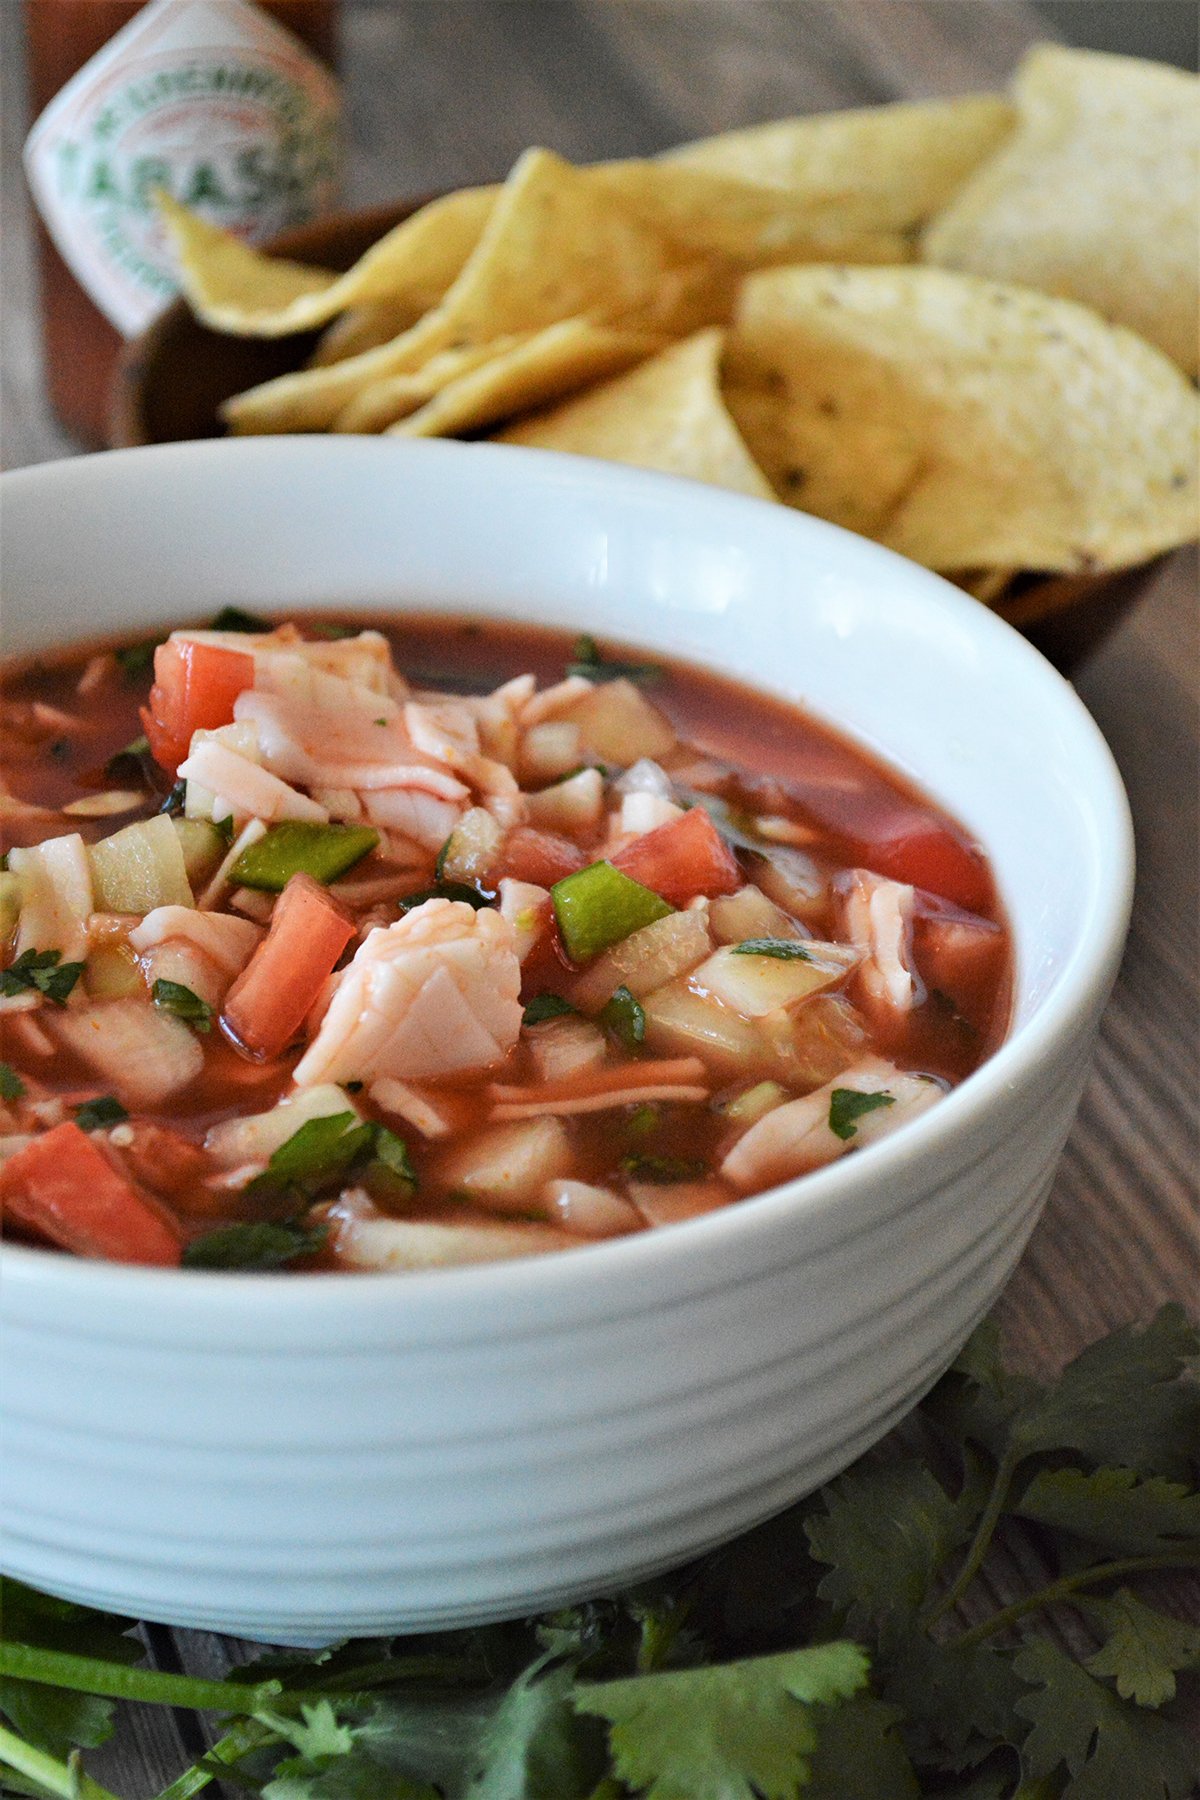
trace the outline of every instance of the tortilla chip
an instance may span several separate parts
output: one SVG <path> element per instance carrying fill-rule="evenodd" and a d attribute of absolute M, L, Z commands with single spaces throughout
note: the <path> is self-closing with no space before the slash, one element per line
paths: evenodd
<path fill-rule="evenodd" d="M 372 433 L 381 431 L 422 407 L 443 389 L 481 366 L 507 354 L 536 334 L 510 334 L 481 344 L 441 352 L 431 357 L 416 371 L 387 378 L 364 389 L 337 415 L 331 429 L 340 433 Z"/>
<path fill-rule="evenodd" d="M 581 316 L 609 322 L 640 313 L 650 317 L 679 256 L 655 232 L 622 209 L 582 171 L 545 150 L 525 151 L 497 198 L 479 242 L 443 300 L 410 329 L 388 343 L 325 366 L 277 378 L 227 402 L 221 413 L 236 432 L 277 432 L 327 429 L 343 409 L 373 382 L 418 370 L 428 357 L 446 348 L 468 346 Z"/>
<path fill-rule="evenodd" d="M 377 300 L 403 301 L 418 314 L 436 303 L 457 276 L 482 234 L 498 193 L 496 188 L 465 189 L 428 204 L 384 236 L 343 276 L 265 255 L 199 217 L 160 190 L 158 204 L 176 249 L 182 288 L 194 312 L 207 325 L 238 335 L 276 337 L 320 326 L 345 309 Z"/>
<path fill-rule="evenodd" d="M 925 234 L 921 253 L 928 262 L 1028 285 L 1082 301 L 1112 320 L 1133 328 L 1195 376 L 1200 360 L 1200 80 L 1192 73 L 1136 59 L 1042 45 L 1023 59 L 1013 87 L 1020 118 L 1014 135 L 972 178 Z"/>
<path fill-rule="evenodd" d="M 817 194 L 767 186 L 700 168 L 653 161 L 628 161 L 595 166 L 587 172 L 595 186 L 676 246 L 683 258 L 725 261 L 741 270 L 803 261 L 893 263 L 911 260 L 911 245 L 900 232 L 881 228 L 851 193 Z"/>
<path fill-rule="evenodd" d="M 308 363 L 309 367 L 327 366 L 388 342 L 414 325 L 421 315 L 420 309 L 414 309 L 409 302 L 382 300 L 349 309 L 330 323 L 323 333 Z"/>
<path fill-rule="evenodd" d="M 764 499 L 773 499 L 772 491 L 746 449 L 721 399 L 718 372 L 724 333 L 711 328 L 665 350 L 640 366 L 555 408 L 543 412 L 499 435 L 496 441 L 568 452 L 683 476 Z"/>
<path fill-rule="evenodd" d="M 413 437 L 447 436 L 481 429 L 564 396 L 646 359 L 664 346 L 661 338 L 596 325 L 575 318 L 549 326 L 444 387 L 420 410 L 390 426 L 388 434 Z"/>
<path fill-rule="evenodd" d="M 937 570 L 1082 570 L 1135 563 L 1196 536 L 1199 401 L 1179 371 L 1153 347 L 1074 303 L 937 269 L 803 268 L 752 275 L 744 286 L 726 358 L 727 403 L 752 452 L 785 501 L 871 537 Z"/>
<path fill-rule="evenodd" d="M 667 152 L 661 162 L 791 191 L 847 211 L 861 230 L 909 233 L 947 202 L 971 171 L 1000 145 L 1014 124 L 1014 108 L 999 96 L 979 95 L 911 103 L 900 103 L 782 120 L 701 140 Z M 828 260 L 883 260 L 832 255 Z"/>

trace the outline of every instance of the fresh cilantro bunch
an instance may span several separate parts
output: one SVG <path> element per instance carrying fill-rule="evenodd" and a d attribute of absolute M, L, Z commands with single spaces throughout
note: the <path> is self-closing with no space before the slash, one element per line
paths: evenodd
<path fill-rule="evenodd" d="M 1004 1369 L 995 1328 L 986 1324 L 902 1432 L 808 1501 L 684 1570 L 633 1592 L 520 1624 L 403 1639 L 349 1642 L 310 1656 L 270 1654 L 217 1683 L 130 1666 L 142 1652 L 123 1621 L 6 1584 L 0 1660 L 0 1760 L 6 1793 L 118 1800 L 83 1772 L 78 1753 L 112 1734 L 116 1700 L 135 1699 L 225 1715 L 215 1746 L 157 1799 L 235 1792 L 282 1800 L 847 1800 L 1189 1800 L 1200 1791 L 1200 1742 L 1184 1723 L 1200 1661 L 1200 1627 L 1183 1585 L 1200 1566 L 1200 1332 L 1168 1307 L 1145 1330 L 1123 1329 L 1085 1351 L 1050 1388 Z M 1005 1605 L 989 1600 L 998 1567 L 1010 1596 Z"/>

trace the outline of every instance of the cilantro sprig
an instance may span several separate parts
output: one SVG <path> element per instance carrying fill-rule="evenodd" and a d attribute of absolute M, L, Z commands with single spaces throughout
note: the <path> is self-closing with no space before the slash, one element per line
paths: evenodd
<path fill-rule="evenodd" d="M 903 1454 L 873 1452 L 811 1499 L 669 1578 L 524 1623 L 430 1637 L 352 1641 L 315 1653 L 269 1653 L 220 1682 L 132 1666 L 142 1647 L 127 1636 L 130 1624 L 5 1583 L 0 1666 L 0 1763 L 13 1772 L 12 1789 L 116 1800 L 66 1759 L 110 1735 L 120 1701 L 223 1711 L 225 1735 L 156 1800 L 190 1800 L 220 1774 L 269 1800 L 755 1800 L 1190 1800 L 1200 1776 L 1200 1750 L 1179 1712 L 1200 1671 L 1200 1625 L 1145 1583 L 1159 1571 L 1200 1570 L 1200 1390 L 1194 1378 L 1200 1331 L 1169 1307 L 1143 1330 L 1125 1329 L 1087 1350 L 1048 1388 L 1005 1368 L 994 1327 L 985 1325 L 903 1431 Z M 991 1558 L 1019 1546 L 1024 1588 L 1004 1606 L 986 1599 Z M 329 1146 L 359 1127 L 343 1114 Z"/>

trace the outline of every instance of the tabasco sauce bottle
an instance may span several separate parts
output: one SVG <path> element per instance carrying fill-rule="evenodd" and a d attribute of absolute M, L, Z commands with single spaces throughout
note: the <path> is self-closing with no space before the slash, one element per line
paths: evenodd
<path fill-rule="evenodd" d="M 52 402 L 63 423 L 90 446 L 104 443 L 114 365 L 122 340 L 139 332 L 176 291 L 172 260 L 151 196 L 161 186 L 214 222 L 256 241 L 330 210 L 340 181 L 339 91 L 330 66 L 336 52 L 337 0 L 24 0 L 29 79 L 35 121 L 25 147 L 25 172 L 39 213 L 39 247 L 46 378 Z"/>

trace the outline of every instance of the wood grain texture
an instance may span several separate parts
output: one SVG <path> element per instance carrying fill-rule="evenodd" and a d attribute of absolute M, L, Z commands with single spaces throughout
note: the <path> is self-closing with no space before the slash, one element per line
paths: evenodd
<path fill-rule="evenodd" d="M 1022 0 L 348 0 L 344 8 L 350 205 L 494 177 L 531 141 L 580 159 L 651 152 L 678 141 L 784 114 L 996 86 L 1043 28 Z M 1104 1024 L 1092 1079 L 1045 1215 L 1000 1305 L 1011 1354 L 1026 1367 L 1048 1374 L 1095 1336 L 1175 1298 L 1194 1311 L 1200 1290 L 1198 956 L 1197 702 L 1200 692 L 1195 556 L 1174 558 L 1137 612 L 1079 678 L 1078 689 L 1109 739 L 1127 784 L 1137 825 L 1139 878 L 1130 948 Z M 49 416 L 41 394 L 25 199 L 18 163 L 24 125 L 17 8 L 3 0 L 4 146 L 3 459 L 10 467 L 68 453 L 71 446 Z M 125 1800 L 156 1791 L 195 1751 L 194 1722 L 139 1708 L 120 1744 L 88 1760 L 96 1776 Z M 204 1634 L 153 1632 L 154 1660 L 213 1676 L 252 1654 L 250 1647 Z"/>

